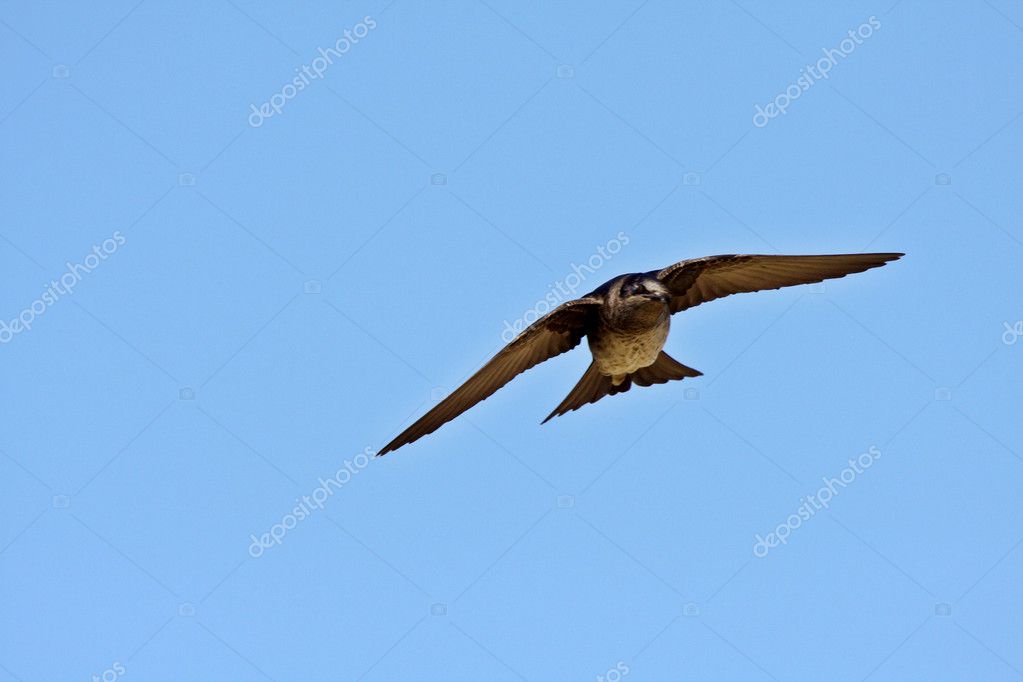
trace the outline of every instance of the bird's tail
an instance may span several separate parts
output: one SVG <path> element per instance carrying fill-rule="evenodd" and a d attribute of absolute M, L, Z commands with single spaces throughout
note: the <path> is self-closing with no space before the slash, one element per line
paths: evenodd
<path fill-rule="evenodd" d="M 654 363 L 630 374 L 618 385 L 613 384 L 612 377 L 600 374 L 593 361 L 580 380 L 568 395 L 542 423 L 545 423 L 555 416 L 559 416 L 599 400 L 606 395 L 612 395 L 628 391 L 632 385 L 647 386 L 703 375 L 699 371 L 683 365 L 661 350 Z"/>

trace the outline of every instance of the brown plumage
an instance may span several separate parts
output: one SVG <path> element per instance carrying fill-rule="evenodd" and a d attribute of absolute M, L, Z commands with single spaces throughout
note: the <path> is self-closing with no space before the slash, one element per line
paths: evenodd
<path fill-rule="evenodd" d="M 670 324 L 670 315 L 727 295 L 819 282 L 878 267 L 901 257 L 902 253 L 877 253 L 804 256 L 758 255 L 721 255 L 682 261 L 661 270 L 623 275 L 610 280 L 582 298 L 562 304 L 524 330 L 469 379 L 379 451 L 380 456 L 427 435 L 494 393 L 518 374 L 579 345 L 586 335 L 594 361 L 566 398 L 543 422 L 606 396 L 628 391 L 633 385 L 646 386 L 702 375 L 669 357 L 662 349 Z"/>

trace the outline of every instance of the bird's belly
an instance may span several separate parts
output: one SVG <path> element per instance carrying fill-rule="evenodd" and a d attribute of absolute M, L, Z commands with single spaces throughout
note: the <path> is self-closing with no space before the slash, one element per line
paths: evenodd
<path fill-rule="evenodd" d="M 607 330 L 590 336 L 588 340 L 593 358 L 599 372 L 607 376 L 628 374 L 654 363 L 665 343 L 670 328 L 666 323 L 647 330 L 631 333 Z"/>

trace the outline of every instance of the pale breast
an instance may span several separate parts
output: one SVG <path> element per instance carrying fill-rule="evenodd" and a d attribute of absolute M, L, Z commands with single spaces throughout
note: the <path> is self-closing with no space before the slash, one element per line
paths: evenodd
<path fill-rule="evenodd" d="M 589 346 L 598 370 L 603 374 L 609 376 L 627 374 L 652 364 L 657 358 L 668 336 L 669 324 L 666 318 L 663 323 L 649 329 L 630 333 L 626 333 L 604 329 L 588 337 Z"/>

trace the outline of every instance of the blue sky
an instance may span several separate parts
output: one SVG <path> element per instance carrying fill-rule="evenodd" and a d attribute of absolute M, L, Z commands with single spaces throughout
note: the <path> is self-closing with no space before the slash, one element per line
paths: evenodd
<path fill-rule="evenodd" d="M 1014 680 L 1023 676 L 1021 609 L 1023 442 L 1020 155 L 1023 150 L 1023 8 L 1009 1 L 792 2 L 306 2 L 124 0 L 98 4 L 0 2 L 0 273 L 0 415 L 0 680 L 186 680 Z M 569 281 L 580 295 L 615 275 L 716 253 L 825 253 L 904 250 L 906 258 L 881 269 L 816 286 L 730 297 L 676 316 L 666 351 L 705 376 L 612 397 L 540 426 L 589 364 L 585 347 L 535 368 L 441 430 L 380 460 L 367 457 L 501 347 L 503 330 Z M 614 240 L 619 247 L 580 282 L 569 276 Z"/>

